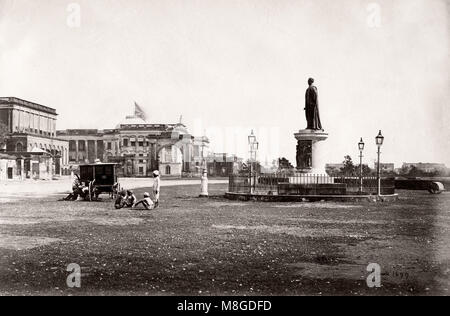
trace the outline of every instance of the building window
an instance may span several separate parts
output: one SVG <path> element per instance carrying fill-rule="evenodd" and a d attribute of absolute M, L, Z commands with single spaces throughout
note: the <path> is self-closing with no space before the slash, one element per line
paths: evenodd
<path fill-rule="evenodd" d="M 142 175 L 144 174 L 144 168 L 143 167 L 139 167 L 139 174 Z"/>
<path fill-rule="evenodd" d="M 123 145 L 124 147 L 128 147 L 128 139 L 123 139 Z"/>
<path fill-rule="evenodd" d="M 134 141 L 131 142 L 131 147 L 136 147 L 136 142 Z"/>
<path fill-rule="evenodd" d="M 141 141 L 139 142 L 138 143 L 139 148 L 140 147 L 144 147 L 144 143 L 145 142 Z"/>
<path fill-rule="evenodd" d="M 20 142 L 16 144 L 16 151 L 18 152 L 22 152 L 23 151 L 23 147 L 22 142 L 21 144 Z"/>
<path fill-rule="evenodd" d="M 170 165 L 167 165 L 166 168 L 166 175 L 170 175 L 171 173 L 171 169 Z"/>
<path fill-rule="evenodd" d="M 79 151 L 84 151 L 86 150 L 85 146 L 85 142 L 83 141 L 79 141 Z"/>
<path fill-rule="evenodd" d="M 69 150 L 73 152 L 77 151 L 76 150 L 76 142 L 74 141 L 69 141 Z"/>
<path fill-rule="evenodd" d="M 112 149 L 112 144 L 113 143 L 109 142 L 107 144 L 107 149 L 110 150 Z"/>

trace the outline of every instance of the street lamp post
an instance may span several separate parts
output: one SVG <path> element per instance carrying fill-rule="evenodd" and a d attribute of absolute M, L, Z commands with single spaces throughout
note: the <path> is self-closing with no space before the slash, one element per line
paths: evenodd
<path fill-rule="evenodd" d="M 362 138 L 361 139 L 359 143 L 358 142 L 358 146 L 360 153 L 360 192 L 362 195 L 363 189 L 363 164 L 362 166 L 363 159 L 362 161 L 363 156 L 363 152 L 365 145 Z"/>
<path fill-rule="evenodd" d="M 250 154 L 250 194 L 254 193 L 254 189 L 253 184 L 254 180 L 253 179 L 253 164 L 255 160 L 256 162 L 256 153 L 258 149 L 259 145 L 254 134 L 254 133 L 253 129 L 248 137 L 248 142 Z"/>
<path fill-rule="evenodd" d="M 200 197 L 207 197 L 209 196 L 208 189 L 208 184 L 207 165 L 206 160 L 204 154 L 205 144 L 203 138 L 202 143 L 202 166 L 201 185 L 201 190 Z"/>
<path fill-rule="evenodd" d="M 384 137 L 381 132 L 381 129 L 376 137 L 376 144 L 378 148 L 378 153 L 377 151 L 378 156 L 377 169 L 377 195 L 380 196 L 381 196 L 381 181 L 380 166 L 380 162 L 381 146 L 382 146 L 384 141 Z"/>

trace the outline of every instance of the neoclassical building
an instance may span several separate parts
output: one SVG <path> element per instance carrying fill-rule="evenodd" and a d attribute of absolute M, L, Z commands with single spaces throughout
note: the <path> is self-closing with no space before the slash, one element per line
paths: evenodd
<path fill-rule="evenodd" d="M 58 114 L 55 109 L 32 102 L 13 97 L 0 97 L 0 122 L 3 130 L 6 130 L 6 143 L 0 151 L 15 158 L 17 162 L 17 166 L 13 167 L 8 167 L 9 174 L 8 178 L 50 178 L 56 175 L 61 175 L 67 170 L 69 161 L 68 156 L 68 141 L 61 139 L 56 136 L 56 123 Z"/>
<path fill-rule="evenodd" d="M 98 130 L 94 129 L 76 129 L 57 131 L 57 137 L 68 141 L 69 146 L 68 161 L 74 170 L 79 165 L 85 163 L 91 163 L 98 159 L 103 162 L 114 162 L 119 164 L 121 176 L 132 177 L 150 177 L 154 170 L 159 170 L 163 176 L 172 176 L 176 177 L 200 174 L 209 146 L 209 141 L 207 137 L 196 137 L 190 134 L 186 126 L 181 121 L 177 124 L 156 124 L 147 122 L 139 110 L 132 116 L 128 116 L 113 129 Z"/>

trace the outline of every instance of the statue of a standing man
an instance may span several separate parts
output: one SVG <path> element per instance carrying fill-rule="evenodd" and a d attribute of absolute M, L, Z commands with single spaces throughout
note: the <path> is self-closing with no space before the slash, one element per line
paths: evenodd
<path fill-rule="evenodd" d="M 306 91 L 305 100 L 305 111 L 307 123 L 307 129 L 316 130 L 323 130 L 320 118 L 319 111 L 318 96 L 318 92 L 317 88 L 313 85 L 314 79 L 309 77 L 308 82 L 309 87 Z"/>

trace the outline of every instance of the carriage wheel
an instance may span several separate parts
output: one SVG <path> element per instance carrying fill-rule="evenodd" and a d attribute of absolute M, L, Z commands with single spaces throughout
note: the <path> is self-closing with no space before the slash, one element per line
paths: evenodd
<path fill-rule="evenodd" d="M 432 182 L 428 190 L 429 193 L 434 194 L 441 194 L 444 188 L 442 184 L 438 182 Z"/>

